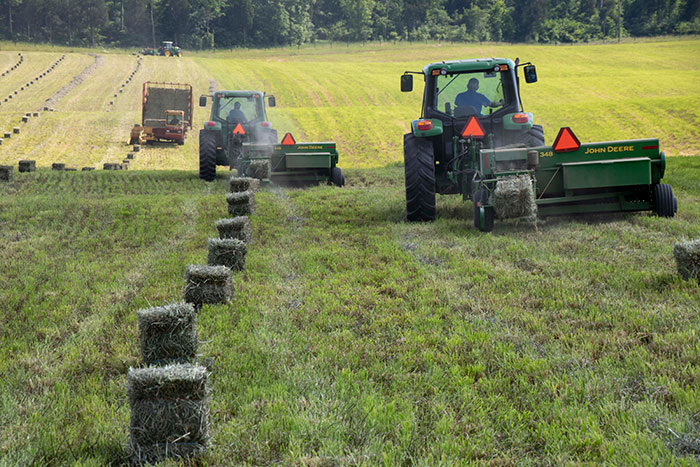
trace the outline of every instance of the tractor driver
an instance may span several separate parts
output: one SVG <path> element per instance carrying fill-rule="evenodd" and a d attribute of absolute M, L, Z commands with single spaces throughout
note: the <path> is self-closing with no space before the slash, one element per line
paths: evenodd
<path fill-rule="evenodd" d="M 481 111 L 482 107 L 496 107 L 504 103 L 501 101 L 491 101 L 484 95 L 476 91 L 479 89 L 479 80 L 473 77 L 468 82 L 466 91 L 457 95 L 455 101 L 455 107 L 465 108 L 466 107 L 472 107 L 480 117 L 482 115 Z"/>
<path fill-rule="evenodd" d="M 230 123 L 236 122 L 241 123 L 246 123 L 247 119 L 244 113 L 240 110 L 241 106 L 241 102 L 235 102 L 234 107 L 229 113 L 226 120 Z"/>

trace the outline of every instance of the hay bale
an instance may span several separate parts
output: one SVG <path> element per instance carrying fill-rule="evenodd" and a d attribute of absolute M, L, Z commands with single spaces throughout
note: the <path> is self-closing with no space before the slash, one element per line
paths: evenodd
<path fill-rule="evenodd" d="M 127 154 L 127 159 L 131 160 L 134 159 L 135 154 L 132 152 Z"/>
<path fill-rule="evenodd" d="M 34 160 L 20 160 L 18 164 L 18 171 L 21 172 L 35 172 L 36 170 L 36 161 Z"/>
<path fill-rule="evenodd" d="M 122 170 L 122 164 L 116 163 L 104 163 L 103 168 L 103 170 Z"/>
<path fill-rule="evenodd" d="M 27 123 L 29 121 L 29 117 L 25 116 L 22 117 L 22 122 L 25 123 Z"/>
<path fill-rule="evenodd" d="M 38 112 L 33 112 L 32 115 L 34 117 L 39 117 L 40 115 L 40 113 Z"/>
<path fill-rule="evenodd" d="M 499 178 L 490 200 L 494 207 L 495 213 L 499 219 L 518 218 L 527 218 L 534 221 L 536 219 L 537 211 L 532 181 L 529 175 L 519 175 Z"/>
<path fill-rule="evenodd" d="M 196 305 L 205 304 L 229 303 L 233 294 L 233 289 L 232 274 L 230 269 L 224 266 L 211 266 L 189 265 L 186 271 L 186 284 L 184 294 L 184 300 L 188 303 L 192 303 Z"/>
<path fill-rule="evenodd" d="M 8 139 L 12 137 L 12 133 L 10 132 L 4 132 L 4 135 L 3 135 L 5 139 Z"/>
<path fill-rule="evenodd" d="M 133 148 L 133 152 L 139 152 L 141 148 L 140 145 L 134 145 Z"/>
<path fill-rule="evenodd" d="M 700 238 L 688 241 L 680 242 L 675 244 L 673 251 L 677 264 L 677 268 L 678 272 L 684 280 L 696 279 L 700 282 Z"/>
<path fill-rule="evenodd" d="M 65 164 L 66 163 L 53 163 L 52 166 L 52 170 L 59 171 L 64 171 L 66 167 Z"/>
<path fill-rule="evenodd" d="M 256 206 L 255 203 L 255 196 L 253 192 L 249 191 L 244 192 L 230 193 L 225 196 L 228 204 L 228 212 L 234 216 L 245 216 L 254 214 Z"/>
<path fill-rule="evenodd" d="M 261 180 L 270 178 L 270 165 L 269 160 L 252 160 L 248 166 L 245 172 L 247 177 L 255 178 Z"/>
<path fill-rule="evenodd" d="M 203 453 L 209 445 L 209 408 L 208 373 L 204 367 L 186 364 L 162 367 L 130 368 L 127 377 L 127 391 L 131 410 L 130 427 L 130 449 L 133 462 L 138 464 L 159 462 L 167 458 L 188 458 Z"/>
<path fill-rule="evenodd" d="M 259 190 L 260 186 L 260 180 L 256 178 L 246 177 L 231 177 L 229 181 L 230 188 L 230 192 L 241 192 L 248 191 L 255 192 Z"/>
<path fill-rule="evenodd" d="M 96 169 L 93 167 L 84 167 L 80 170 L 85 171 L 92 171 Z"/>
<path fill-rule="evenodd" d="M 195 360 L 198 344 L 195 311 L 191 304 L 183 303 L 177 303 L 160 307 L 156 307 L 137 311 L 140 335 L 142 360 L 144 364 L 183 363 Z"/>
<path fill-rule="evenodd" d="M 13 129 L 13 133 L 15 134 L 19 134 L 20 132 L 20 128 L 18 127 L 14 127 Z"/>
<path fill-rule="evenodd" d="M 246 243 L 238 239 L 232 239 L 210 238 L 208 241 L 208 264 L 211 266 L 222 265 L 227 267 L 233 271 L 242 271 L 245 267 L 245 263 L 247 252 L 247 247 Z"/>
<path fill-rule="evenodd" d="M 14 172 L 14 167 L 6 165 L 0 165 L 0 181 L 3 181 L 8 182 L 12 181 Z"/>
<path fill-rule="evenodd" d="M 251 243 L 252 239 L 252 231 L 249 219 L 247 216 L 240 216 L 232 218 L 220 219 L 215 224 L 221 239 L 225 239 L 229 238 L 233 239 L 237 239 L 247 244 Z"/>

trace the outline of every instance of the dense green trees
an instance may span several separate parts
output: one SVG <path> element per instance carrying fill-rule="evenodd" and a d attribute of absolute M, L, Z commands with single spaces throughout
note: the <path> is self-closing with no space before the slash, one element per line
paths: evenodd
<path fill-rule="evenodd" d="M 4 39 L 89 46 L 102 45 L 138 46 L 153 45 L 153 41 L 172 40 L 186 48 L 206 49 L 247 46 L 297 45 L 317 40 L 347 41 L 392 40 L 504 41 L 513 42 L 578 42 L 617 37 L 619 29 L 623 35 L 700 34 L 700 0 L 460 0 L 0 0 L 0 36 Z M 622 26 L 618 27 L 618 7 L 622 15 Z"/>

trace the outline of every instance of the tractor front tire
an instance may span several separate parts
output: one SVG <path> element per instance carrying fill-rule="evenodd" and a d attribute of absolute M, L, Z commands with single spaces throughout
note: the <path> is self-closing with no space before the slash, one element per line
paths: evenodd
<path fill-rule="evenodd" d="M 335 185 L 339 187 L 343 187 L 345 184 L 345 177 L 342 171 L 339 167 L 333 167 L 331 170 L 331 182 Z"/>
<path fill-rule="evenodd" d="M 214 180 L 216 173 L 216 135 L 212 132 L 201 130 L 199 137 L 199 178 L 209 182 Z"/>
<path fill-rule="evenodd" d="M 677 200 L 673 194 L 671 186 L 666 184 L 657 184 L 652 187 L 654 206 L 654 212 L 660 217 L 674 217 L 677 210 Z"/>
<path fill-rule="evenodd" d="M 404 134 L 404 156 L 406 200 L 406 220 L 410 222 L 433 221 L 436 215 L 435 176 L 434 155 L 432 142 L 428 139 L 415 137 L 412 133 Z"/>

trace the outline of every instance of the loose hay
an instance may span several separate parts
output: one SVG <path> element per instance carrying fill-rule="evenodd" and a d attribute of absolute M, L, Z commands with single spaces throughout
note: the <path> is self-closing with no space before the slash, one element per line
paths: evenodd
<path fill-rule="evenodd" d="M 244 216 L 254 214 L 256 206 L 255 203 L 255 196 L 253 192 L 249 191 L 233 193 L 226 194 L 226 198 L 228 205 L 228 211 L 231 215 L 238 216 Z"/>
<path fill-rule="evenodd" d="M 700 281 L 700 239 L 696 239 L 688 241 L 677 243 L 674 246 L 673 252 L 677 263 L 677 268 L 678 272 L 685 281 L 694 278 Z"/>
<path fill-rule="evenodd" d="M 209 443 L 209 403 L 207 379 L 207 370 L 203 367 L 184 364 L 137 369 L 130 368 L 127 377 L 127 391 L 131 407 L 130 434 L 130 445 L 133 462 L 140 463 L 148 462 L 152 463 L 161 461 L 167 457 L 177 458 L 195 456 L 205 451 Z"/>
<path fill-rule="evenodd" d="M 251 161 L 246 170 L 246 176 L 251 178 L 262 179 L 270 179 L 270 164 L 268 160 L 255 160 Z"/>
<path fill-rule="evenodd" d="M 195 360 L 198 344 L 195 313 L 193 305 L 185 303 L 178 303 L 160 307 L 156 307 L 137 311 L 140 333 L 142 359 L 145 364 L 183 363 Z"/>
<path fill-rule="evenodd" d="M 252 241 L 252 231 L 249 219 L 247 216 L 239 216 L 233 218 L 219 219 L 215 224 L 221 239 L 231 238 L 240 240 L 248 244 Z"/>
<path fill-rule="evenodd" d="M 0 181 L 4 181 L 8 182 L 12 181 L 14 172 L 14 167 L 12 166 L 4 165 L 0 165 Z"/>
<path fill-rule="evenodd" d="M 499 219 L 518 218 L 527 218 L 532 221 L 536 220 L 537 210 L 533 188 L 532 181 L 529 175 L 514 176 L 499 178 L 496 184 L 496 188 L 493 192 L 491 199 L 496 214 Z"/>
<path fill-rule="evenodd" d="M 210 238 L 208 241 L 208 263 L 211 267 L 219 265 L 227 267 L 233 271 L 242 271 L 245 267 L 245 261 L 247 253 L 247 246 L 245 242 L 237 239 L 230 239 Z"/>
<path fill-rule="evenodd" d="M 260 180 L 256 178 L 244 177 L 231 177 L 229 182 L 230 186 L 230 192 L 234 193 L 237 192 L 242 192 L 249 191 L 254 192 L 259 190 L 260 186 Z"/>
<path fill-rule="evenodd" d="M 232 274 L 230 269 L 224 266 L 212 266 L 188 265 L 186 272 L 186 284 L 184 294 L 184 302 L 196 304 L 208 304 L 229 303 L 233 294 L 233 289 Z"/>
<path fill-rule="evenodd" d="M 18 164 L 18 171 L 21 172 L 35 172 L 36 170 L 36 161 L 34 160 L 20 160 Z"/>

